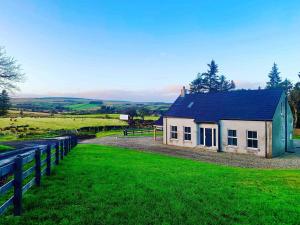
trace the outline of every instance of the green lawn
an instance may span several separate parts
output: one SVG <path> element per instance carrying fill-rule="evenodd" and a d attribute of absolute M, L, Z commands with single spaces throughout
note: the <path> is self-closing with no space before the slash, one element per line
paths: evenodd
<path fill-rule="evenodd" d="M 119 120 L 117 119 L 112 119 L 90 118 L 55 118 L 57 117 L 51 118 L 52 117 L 46 118 L 45 118 L 23 117 L 25 118 L 17 118 L 11 122 L 9 118 L 0 118 L 0 128 L 7 127 L 13 125 L 17 126 L 18 125 L 29 125 L 29 127 L 37 128 L 42 129 L 49 129 L 53 130 L 64 129 L 75 129 L 88 126 L 93 126 L 116 125 L 126 125 L 127 123 Z"/>
<path fill-rule="evenodd" d="M 92 145 L 78 145 L 64 160 L 60 165 L 55 168 L 51 177 L 43 178 L 41 188 L 34 188 L 25 194 L 24 203 L 24 213 L 22 217 L 12 217 L 9 212 L 5 215 L 0 217 L 0 224 L 141 224 L 299 224 L 300 206 L 300 170 L 276 170 L 246 169 L 223 166 L 151 153 L 145 153 L 121 148 Z"/>

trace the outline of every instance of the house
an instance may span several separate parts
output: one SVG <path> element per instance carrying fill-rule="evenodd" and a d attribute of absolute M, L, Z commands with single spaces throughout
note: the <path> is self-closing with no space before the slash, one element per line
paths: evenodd
<path fill-rule="evenodd" d="M 241 90 L 224 92 L 188 94 L 185 88 L 183 88 L 180 95 L 161 119 L 157 122 L 156 126 L 163 125 L 163 143 L 167 145 L 190 147 L 195 147 L 211 151 L 222 152 L 228 152 L 252 154 L 263 157 L 270 158 L 280 155 L 292 148 L 293 142 L 293 117 L 284 91 L 279 89 L 255 90 Z"/>

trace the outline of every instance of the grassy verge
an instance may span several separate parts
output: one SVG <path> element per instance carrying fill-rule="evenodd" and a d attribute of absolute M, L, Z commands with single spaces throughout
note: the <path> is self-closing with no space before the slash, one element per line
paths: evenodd
<path fill-rule="evenodd" d="M 16 217 L 10 216 L 10 212 L 0 218 L 0 224 L 140 224 L 295 224 L 299 223 L 300 207 L 300 170 L 278 170 L 244 169 L 197 162 L 190 160 L 140 152 L 114 147 L 91 145 L 78 145 L 64 160 L 61 164 L 53 169 L 53 176 L 43 178 L 41 188 L 34 188 L 24 195 L 24 213 L 22 217 Z"/>
<path fill-rule="evenodd" d="M 99 138 L 109 136 L 119 136 L 123 135 L 123 130 L 111 130 L 109 131 L 103 131 L 96 133 L 96 137 Z"/>
<path fill-rule="evenodd" d="M 127 135 L 129 136 L 124 136 L 123 131 L 124 130 L 109 130 L 111 131 L 106 131 L 98 132 L 96 135 L 97 139 L 98 138 L 109 136 L 113 136 L 128 137 L 152 137 L 154 135 L 152 131 L 141 133 L 137 133 L 133 134 L 131 133 Z M 157 134 L 158 137 L 163 135 L 164 134 L 160 131 L 158 131 Z"/>

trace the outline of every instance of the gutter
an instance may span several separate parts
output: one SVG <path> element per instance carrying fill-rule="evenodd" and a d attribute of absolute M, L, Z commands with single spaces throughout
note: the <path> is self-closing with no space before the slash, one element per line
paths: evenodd
<path fill-rule="evenodd" d="M 287 140 L 288 136 L 287 125 L 287 105 L 288 103 L 287 98 L 287 94 L 285 97 L 285 152 L 289 151 L 288 150 L 288 146 L 286 145 L 288 145 Z"/>

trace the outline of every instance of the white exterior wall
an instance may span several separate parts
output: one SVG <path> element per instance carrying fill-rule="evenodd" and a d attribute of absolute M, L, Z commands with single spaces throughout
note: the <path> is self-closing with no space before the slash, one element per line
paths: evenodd
<path fill-rule="evenodd" d="M 207 150 L 218 151 L 219 138 L 221 141 L 220 151 L 236 153 L 251 154 L 263 157 L 272 157 L 272 122 L 258 121 L 250 121 L 228 120 L 224 120 L 220 121 L 220 138 L 217 124 L 195 124 L 194 119 L 182 118 L 169 118 L 163 117 L 163 143 L 169 145 L 179 146 L 186 147 L 195 147 Z M 199 133 L 200 127 L 216 129 L 216 146 L 209 147 L 200 145 L 200 137 Z M 256 131 L 258 138 L 258 149 L 248 148 L 247 146 L 247 131 Z M 237 146 L 229 146 L 227 138 L 229 128 L 230 130 L 236 130 L 237 134 Z M 191 140 L 189 141 L 184 140 L 184 127 L 191 127 Z M 171 139 L 171 126 L 177 126 L 177 131 L 178 139 Z M 204 138 L 205 141 L 205 135 Z"/>
<path fill-rule="evenodd" d="M 180 146 L 189 147 L 193 147 L 197 146 L 197 128 L 196 124 L 193 119 L 183 118 L 168 118 L 164 117 L 163 120 L 163 142 L 164 144 Z M 191 141 L 184 140 L 184 127 L 191 127 Z M 170 130 L 171 132 L 171 126 L 177 126 L 178 139 L 171 139 L 171 135 Z"/>
<path fill-rule="evenodd" d="M 221 151 L 227 152 L 231 152 L 251 154 L 264 157 L 272 157 L 272 123 L 263 121 L 247 121 L 225 120 L 220 121 L 221 129 L 221 139 L 222 141 L 221 146 Z M 252 131 L 257 131 L 258 141 L 258 149 L 247 148 L 247 130 Z M 227 142 L 228 129 L 236 130 L 237 134 L 237 146 L 229 146 Z M 267 132 L 267 137 L 265 136 Z"/>

